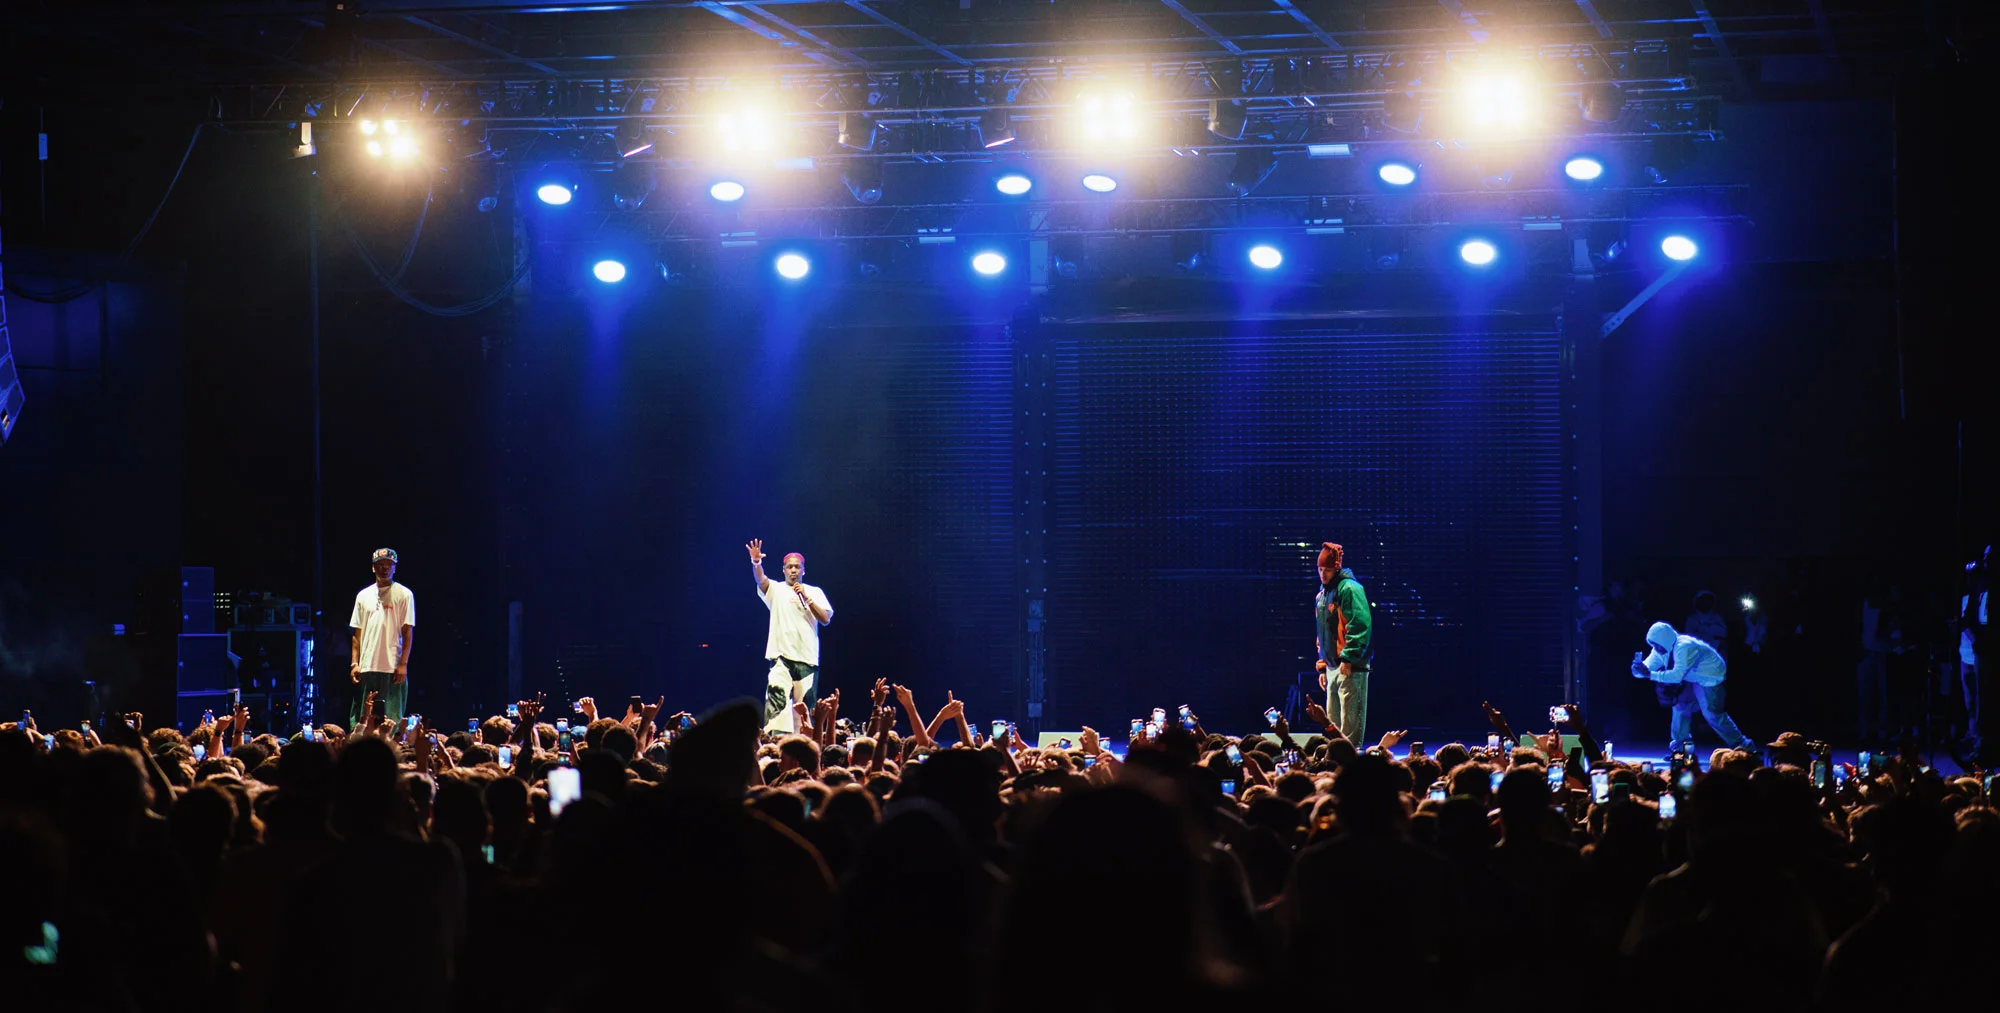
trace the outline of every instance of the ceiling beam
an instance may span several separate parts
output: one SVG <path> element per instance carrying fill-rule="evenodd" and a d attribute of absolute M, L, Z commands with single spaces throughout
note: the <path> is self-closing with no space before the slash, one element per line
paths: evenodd
<path fill-rule="evenodd" d="M 1575 0 L 1576 4 L 1595 29 L 1601 38 L 1609 39 L 1613 37 L 1613 31 L 1609 25 L 1597 11 L 1593 0 Z"/>
<path fill-rule="evenodd" d="M 1750 91 L 1749 83 L 1741 65 L 1734 57 L 1722 32 L 1708 7 L 1708 0 L 1692 0 L 1692 6 L 1695 14 L 1702 24 L 1706 35 L 1715 47 L 1719 56 L 1726 65 L 1741 97 L 1748 98 Z"/>
<path fill-rule="evenodd" d="M 1286 12 L 1297 22 L 1308 30 L 1311 35 L 1329 50 L 1341 51 L 1344 47 L 1295 5 L 1293 0 L 1274 0 L 1277 6 Z"/>
<path fill-rule="evenodd" d="M 542 63 L 523 57 L 504 48 L 492 45 L 477 38 L 460 33 L 434 21 L 418 16 L 407 16 L 403 20 L 481 51 L 531 68 L 549 75 L 558 75 L 562 72 Z"/>
<path fill-rule="evenodd" d="M 1489 34 L 1481 26 L 1476 16 L 1465 8 L 1461 0 L 1439 0 L 1440 4 L 1455 16 L 1466 28 L 1468 35 L 1476 42 L 1485 43 Z"/>
<path fill-rule="evenodd" d="M 952 62 L 958 65 L 968 67 L 972 66 L 972 62 L 935 43 L 919 33 L 874 10 L 861 0 L 847 0 L 847 6 L 868 17 L 880 25 L 890 29 Z"/>
<path fill-rule="evenodd" d="M 1188 9 L 1178 0 L 1160 0 L 1165 6 L 1176 13 L 1211 41 L 1219 45 L 1232 54 L 1242 55 L 1244 51 L 1234 41 L 1218 32 L 1201 17 Z"/>
<path fill-rule="evenodd" d="M 697 6 L 786 48 L 795 50 L 815 62 L 828 66 L 843 66 L 837 57 L 808 46 L 801 46 L 800 42 L 773 27 L 768 26 L 727 4 L 716 2 L 700 2 Z"/>
<path fill-rule="evenodd" d="M 832 55 L 857 66 L 867 66 L 869 61 L 844 48 L 819 37 L 807 29 L 761 7 L 756 3 L 744 3 L 743 8 Z"/>

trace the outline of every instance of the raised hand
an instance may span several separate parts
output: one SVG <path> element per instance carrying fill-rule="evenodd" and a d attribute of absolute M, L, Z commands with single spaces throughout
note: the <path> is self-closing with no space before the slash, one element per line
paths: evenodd
<path fill-rule="evenodd" d="M 654 704 L 642 705 L 641 720 L 643 724 L 652 725 L 655 721 L 664 704 L 664 697 L 662 694 Z"/>
<path fill-rule="evenodd" d="M 752 539 L 746 546 L 751 562 L 755 565 L 761 565 L 764 558 L 761 539 Z"/>
<path fill-rule="evenodd" d="M 1324 708 L 1318 702 L 1308 700 L 1304 706 L 1304 712 L 1309 720 L 1321 726 L 1328 726 L 1332 724 Z"/>
<path fill-rule="evenodd" d="M 878 678 L 875 682 L 871 694 L 871 702 L 873 707 L 882 707 L 888 699 L 891 691 L 886 678 Z"/>
<path fill-rule="evenodd" d="M 914 711 L 913 692 L 906 687 L 899 684 L 893 687 L 898 702 L 908 711 Z"/>
<path fill-rule="evenodd" d="M 947 696 L 947 704 L 940 710 L 939 718 L 947 720 L 955 719 L 963 715 L 964 709 L 963 702 L 957 701 L 949 690 Z"/>
<path fill-rule="evenodd" d="M 1092 728 L 1085 725 L 1081 730 L 1079 747 L 1081 752 L 1088 755 L 1097 755 L 1101 749 L 1099 734 Z"/>
<path fill-rule="evenodd" d="M 535 699 L 519 701 L 516 705 L 520 724 L 532 727 L 543 706 L 543 695 L 538 693 Z"/>
<path fill-rule="evenodd" d="M 593 697 L 586 696 L 576 700 L 576 710 L 584 715 L 587 723 L 597 721 L 597 710 Z"/>
<path fill-rule="evenodd" d="M 1379 742 L 1380 749 L 1386 750 L 1392 749 L 1408 735 L 1408 730 L 1391 730 L 1385 732 Z"/>

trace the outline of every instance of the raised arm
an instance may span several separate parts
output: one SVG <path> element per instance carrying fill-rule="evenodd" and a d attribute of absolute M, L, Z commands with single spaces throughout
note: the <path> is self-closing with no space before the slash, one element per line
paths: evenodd
<path fill-rule="evenodd" d="M 893 690 L 912 727 L 912 735 L 917 744 L 924 747 L 932 747 L 934 743 L 915 705 L 912 692 L 906 687 L 897 684 Z"/>
<path fill-rule="evenodd" d="M 753 539 L 746 545 L 750 558 L 756 583 L 760 593 L 768 593 L 770 582 L 763 568 L 764 552 L 763 554 L 761 539 Z"/>
<path fill-rule="evenodd" d="M 947 704 L 943 706 L 926 730 L 928 736 L 934 740 L 939 730 L 945 722 L 962 716 L 963 710 L 962 702 L 957 701 L 949 690 L 947 696 Z"/>

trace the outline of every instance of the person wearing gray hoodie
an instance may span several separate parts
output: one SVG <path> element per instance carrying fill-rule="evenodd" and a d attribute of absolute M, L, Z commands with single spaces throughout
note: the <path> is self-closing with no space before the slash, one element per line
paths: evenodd
<path fill-rule="evenodd" d="M 1632 675 L 1656 682 L 1661 702 L 1671 708 L 1670 735 L 1674 744 L 1692 741 L 1692 715 L 1699 710 L 1712 729 L 1733 749 L 1753 746 L 1752 740 L 1741 731 L 1725 710 L 1726 661 L 1714 647 L 1697 637 L 1679 634 L 1671 625 L 1660 621 L 1649 628 L 1646 641 L 1652 652 L 1634 654 Z"/>

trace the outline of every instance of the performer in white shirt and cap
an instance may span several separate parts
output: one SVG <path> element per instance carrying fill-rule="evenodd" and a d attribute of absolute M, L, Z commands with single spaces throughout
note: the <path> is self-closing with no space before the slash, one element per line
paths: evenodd
<path fill-rule="evenodd" d="M 376 717 L 398 723 L 404 718 L 408 684 L 408 663 L 413 643 L 414 597 L 411 590 L 393 579 L 399 560 L 396 551 L 381 547 L 370 558 L 376 581 L 357 594 L 350 622 L 352 632 L 350 677 L 353 685 L 349 725 L 351 731 L 361 723 L 368 693 L 379 693 L 385 710 Z"/>
<path fill-rule="evenodd" d="M 818 628 L 831 623 L 833 611 L 823 589 L 802 582 L 806 559 L 797 551 L 783 556 L 784 584 L 773 584 L 764 571 L 761 539 L 747 543 L 760 598 L 770 612 L 766 659 L 772 663 L 767 676 L 768 689 L 764 717 L 767 731 L 794 732 L 792 702 L 803 701 L 809 709 L 817 703 L 820 646 Z"/>
<path fill-rule="evenodd" d="M 1715 732 L 1732 748 L 1750 748 L 1753 744 L 1724 709 L 1727 664 L 1716 648 L 1696 637 L 1678 634 L 1672 626 L 1661 621 L 1650 628 L 1646 638 L 1651 654 L 1635 654 L 1632 669 L 1634 677 L 1654 680 L 1661 704 L 1671 707 L 1670 735 L 1675 745 L 1692 740 L 1692 716 L 1698 709 Z"/>

